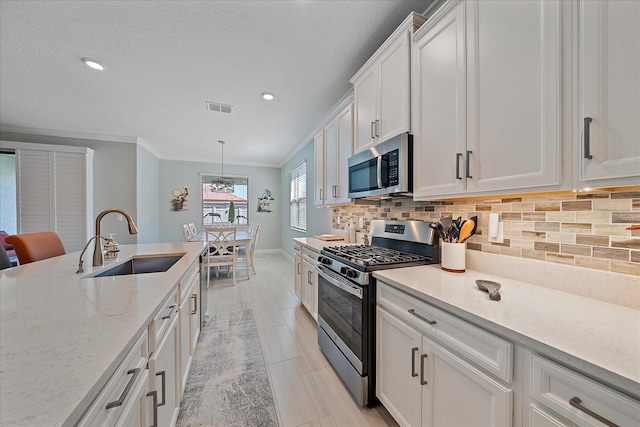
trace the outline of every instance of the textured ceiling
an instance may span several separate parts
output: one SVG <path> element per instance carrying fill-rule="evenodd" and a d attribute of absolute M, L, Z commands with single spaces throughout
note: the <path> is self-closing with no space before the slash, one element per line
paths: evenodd
<path fill-rule="evenodd" d="M 2 1 L 0 5 L 0 129 L 7 130 L 73 136 L 90 136 L 119 141 L 144 139 L 159 158 L 218 162 L 220 155 L 218 140 L 225 140 L 225 163 L 281 166 L 351 87 L 348 81 L 411 11 L 424 12 L 431 1 L 130 1 Z M 232 114 L 214 113 L 206 109 L 205 101 L 214 101 L 235 106 Z M 79 60 L 84 57 L 94 58 L 108 67 L 104 72 L 91 71 Z M 264 91 L 275 92 L 276 100 L 267 103 L 259 95 Z"/>

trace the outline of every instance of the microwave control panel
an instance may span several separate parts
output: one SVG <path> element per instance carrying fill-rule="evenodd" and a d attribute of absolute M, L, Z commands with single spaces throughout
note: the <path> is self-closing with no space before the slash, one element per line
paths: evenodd
<path fill-rule="evenodd" d="M 388 186 L 395 186 L 399 184 L 399 150 L 397 149 L 387 153 L 388 159 Z"/>

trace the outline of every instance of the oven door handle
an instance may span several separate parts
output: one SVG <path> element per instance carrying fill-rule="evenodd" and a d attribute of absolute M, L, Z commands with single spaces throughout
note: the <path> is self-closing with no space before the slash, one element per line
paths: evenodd
<path fill-rule="evenodd" d="M 357 297 L 360 299 L 363 299 L 362 288 L 352 285 L 345 279 L 338 278 L 334 277 L 327 272 L 325 272 L 326 267 L 322 265 L 316 265 L 316 270 L 320 276 L 321 276 L 331 284 L 336 287 L 340 288 L 348 293 Z"/>

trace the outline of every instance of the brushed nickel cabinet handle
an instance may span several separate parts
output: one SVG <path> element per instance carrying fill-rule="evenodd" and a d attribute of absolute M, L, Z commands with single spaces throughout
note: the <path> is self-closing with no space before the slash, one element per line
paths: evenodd
<path fill-rule="evenodd" d="M 378 137 L 380 136 L 379 133 L 380 122 L 377 118 L 375 121 L 375 136 Z"/>
<path fill-rule="evenodd" d="M 197 294 L 192 294 L 191 298 L 194 300 L 194 308 L 191 312 L 192 316 L 193 315 L 197 314 Z"/>
<path fill-rule="evenodd" d="M 153 423 L 151 427 L 158 427 L 158 408 L 157 391 L 153 390 L 155 391 L 152 391 L 148 392 L 146 396 L 152 396 L 153 398 Z"/>
<path fill-rule="evenodd" d="M 323 189 L 320 189 L 319 192 L 319 198 L 320 200 L 324 200 L 323 197 Z"/>
<path fill-rule="evenodd" d="M 462 178 L 460 175 L 460 158 L 462 157 L 462 153 L 456 153 L 456 179 L 461 180 Z"/>
<path fill-rule="evenodd" d="M 177 310 L 178 309 L 178 305 L 176 304 L 174 304 L 170 306 L 171 309 L 168 315 L 162 317 L 162 320 L 170 319 Z"/>
<path fill-rule="evenodd" d="M 425 385 L 429 383 L 424 379 L 424 361 L 428 356 L 427 354 L 423 354 L 421 355 L 420 368 L 420 381 L 421 385 Z"/>
<path fill-rule="evenodd" d="M 297 273 L 300 274 L 301 274 L 301 270 L 299 269 L 301 269 L 301 265 L 299 262 L 297 265 Z"/>
<path fill-rule="evenodd" d="M 337 185 L 333 185 L 332 188 L 333 198 L 337 198 Z"/>
<path fill-rule="evenodd" d="M 161 402 L 156 406 L 161 406 L 165 405 L 166 383 L 166 370 L 165 372 L 164 370 L 157 373 L 156 372 L 156 376 L 160 375 L 161 377 L 162 391 L 162 398 Z"/>
<path fill-rule="evenodd" d="M 584 158 L 587 159 L 592 159 L 593 157 L 590 153 L 590 123 L 592 122 L 592 118 L 590 117 L 585 117 L 584 120 Z"/>
<path fill-rule="evenodd" d="M 370 129 L 370 133 L 371 139 L 374 139 L 375 138 L 374 133 L 374 129 L 375 123 L 373 120 L 371 123 Z"/>
<path fill-rule="evenodd" d="M 141 371 L 141 368 L 134 368 L 136 369 L 131 369 L 127 371 L 127 375 L 133 374 L 119 398 L 115 401 L 107 403 L 106 408 L 108 410 L 115 407 L 121 406 L 125 400 L 137 378 Z"/>
<path fill-rule="evenodd" d="M 596 419 L 602 423 L 610 427 L 619 427 L 618 425 L 610 421 L 596 413 L 581 405 L 582 400 L 577 397 L 574 397 L 569 400 L 570 405 Z"/>
<path fill-rule="evenodd" d="M 413 377 L 417 377 L 419 373 L 415 372 L 415 355 L 418 350 L 418 347 L 413 347 L 411 350 L 411 376 Z"/>
<path fill-rule="evenodd" d="M 466 152 L 466 178 L 472 178 L 472 176 L 470 174 L 470 154 L 472 154 L 472 151 L 468 150 Z"/>
<path fill-rule="evenodd" d="M 414 309 L 409 309 L 408 312 L 414 316 L 422 320 L 431 325 L 437 324 L 436 323 L 436 321 L 432 320 L 430 320 L 416 313 Z"/>

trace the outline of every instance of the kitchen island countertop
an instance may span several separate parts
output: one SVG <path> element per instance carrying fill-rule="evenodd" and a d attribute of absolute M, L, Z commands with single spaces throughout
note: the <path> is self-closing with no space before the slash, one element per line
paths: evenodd
<path fill-rule="evenodd" d="M 0 425 L 23 426 L 49 426 L 72 425 L 77 422 L 123 359 L 128 351 L 190 267 L 197 263 L 206 243 L 200 242 L 121 245 L 119 259 L 114 262 L 107 262 L 104 267 L 91 267 L 91 252 L 85 254 L 85 272 L 77 275 L 79 252 L 72 253 L 0 271 L 0 362 L 1 366 L 0 389 Z M 182 258 L 166 272 L 98 278 L 82 278 L 86 275 L 126 260 L 133 256 L 145 254 L 185 254 Z"/>
<path fill-rule="evenodd" d="M 536 285 L 534 277 L 526 277 L 529 283 L 468 269 L 463 273 L 444 272 L 439 265 L 431 265 L 387 270 L 373 273 L 378 279 L 414 296 L 504 337 L 592 376 L 628 394 L 640 399 L 640 310 L 626 307 Z M 488 294 L 479 290 L 474 282 L 478 279 L 500 282 L 501 301 L 490 301 Z M 592 286 L 607 286 L 603 282 Z"/>

